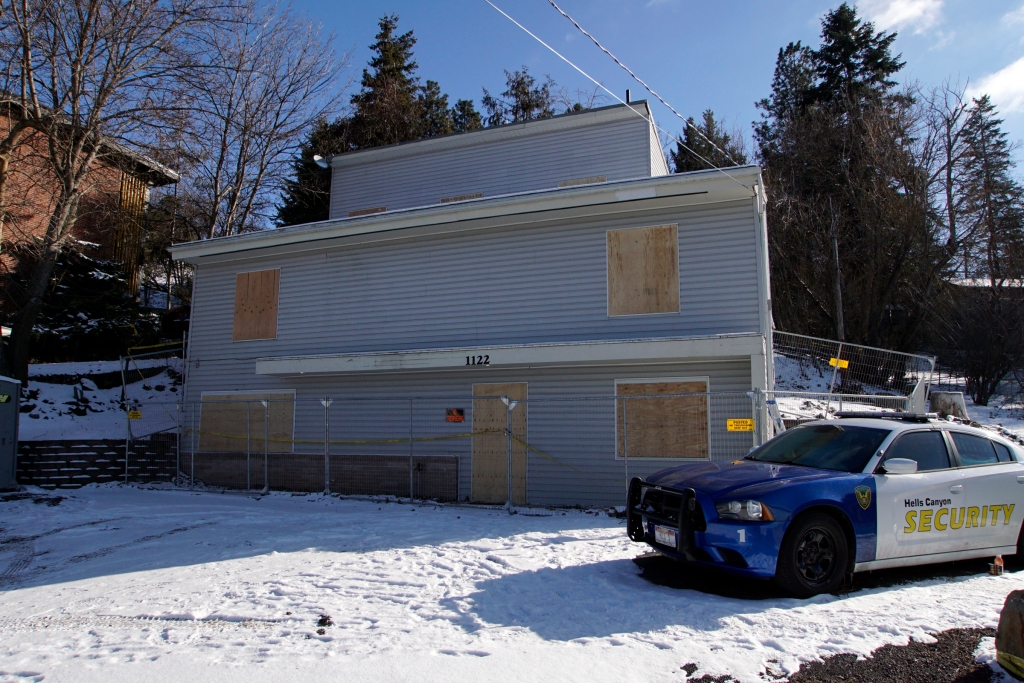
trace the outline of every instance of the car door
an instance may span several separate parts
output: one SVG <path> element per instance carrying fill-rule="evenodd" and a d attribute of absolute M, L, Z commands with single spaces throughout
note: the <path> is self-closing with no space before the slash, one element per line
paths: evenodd
<path fill-rule="evenodd" d="M 978 549 L 1016 545 L 1024 509 L 1024 465 L 1016 461 L 1005 445 L 979 435 L 950 430 L 950 435 L 964 478 L 967 507 L 964 524 L 971 549 Z"/>
<path fill-rule="evenodd" d="M 875 559 L 886 559 L 952 552 L 968 548 L 962 524 L 954 525 L 952 510 L 966 507 L 964 500 L 963 471 L 956 468 L 948 450 L 946 441 L 940 430 L 926 429 L 905 432 L 896 438 L 887 448 L 875 475 L 878 504 L 878 542 Z M 918 472 L 914 474 L 888 474 L 880 473 L 886 461 L 895 458 L 909 459 L 918 462 Z"/>

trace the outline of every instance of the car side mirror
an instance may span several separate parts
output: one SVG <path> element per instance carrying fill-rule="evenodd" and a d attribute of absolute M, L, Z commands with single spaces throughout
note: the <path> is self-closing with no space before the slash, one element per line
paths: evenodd
<path fill-rule="evenodd" d="M 893 458 L 882 462 L 883 472 L 887 474 L 913 474 L 917 472 L 918 463 L 914 460 L 903 458 Z"/>

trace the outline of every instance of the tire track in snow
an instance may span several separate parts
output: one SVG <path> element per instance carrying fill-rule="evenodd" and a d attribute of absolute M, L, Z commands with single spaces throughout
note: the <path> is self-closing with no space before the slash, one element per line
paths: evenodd
<path fill-rule="evenodd" d="M 292 626 L 292 620 L 258 619 L 254 618 L 234 619 L 219 617 L 200 619 L 179 617 L 104 615 L 79 616 L 75 615 L 57 615 L 14 619 L 0 618 L 0 634 L 7 634 L 46 631 L 84 631 L 95 628 L 126 629 L 137 629 L 152 626 L 199 631 L 251 631 L 262 628 L 277 626 Z M 294 623 L 296 630 L 300 629 L 302 625 Z"/>

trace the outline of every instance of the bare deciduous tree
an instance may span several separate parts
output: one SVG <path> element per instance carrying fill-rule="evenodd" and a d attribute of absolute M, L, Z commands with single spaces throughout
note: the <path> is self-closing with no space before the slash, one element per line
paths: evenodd
<path fill-rule="evenodd" d="M 331 48 L 332 36 L 323 37 L 318 26 L 288 12 L 261 6 L 254 0 L 231 7 L 223 25 L 209 25 L 198 38 L 200 60 L 185 83 L 194 117 L 183 150 L 189 180 L 183 189 L 202 215 L 198 238 L 230 235 L 265 227 L 274 196 L 282 186 L 305 133 L 316 120 L 335 115 L 339 100 L 338 75 L 343 72 L 349 55 L 336 56 Z"/>
<path fill-rule="evenodd" d="M 132 142 L 159 126 L 170 101 L 169 87 L 187 62 L 185 43 L 189 28 L 209 19 L 209 0 L 137 0 L 126 4 L 117 0 L 6 0 L 3 4 L 2 40 L 11 57 L 1 88 L 10 95 L 8 110 L 16 114 L 11 127 L 23 137 L 8 134 L 6 145 L 0 144 L 0 160 L 30 134 L 39 134 L 45 141 L 46 172 L 53 176 L 56 191 L 44 233 L 36 239 L 30 276 L 16 315 L 11 341 L 12 374 L 23 379 L 27 376 L 30 336 L 58 255 L 65 246 L 100 159 L 114 166 L 124 155 L 119 143 Z M 0 167 L 0 198 L 5 193 L 7 178 Z"/>

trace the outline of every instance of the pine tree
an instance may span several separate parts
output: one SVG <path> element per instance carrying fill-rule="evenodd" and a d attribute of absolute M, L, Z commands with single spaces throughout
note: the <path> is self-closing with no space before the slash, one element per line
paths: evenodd
<path fill-rule="evenodd" d="M 334 155 L 341 154 L 353 148 L 351 140 L 351 118 L 341 118 L 332 123 L 325 120 L 318 121 L 307 135 L 300 149 L 300 155 L 292 164 L 293 176 L 286 180 L 281 202 L 277 208 L 277 224 L 283 226 L 326 220 L 329 216 L 331 169 L 321 168 L 312 157 L 317 156 L 327 159 Z"/>
<path fill-rule="evenodd" d="M 466 132 L 483 128 L 483 123 L 481 115 L 475 108 L 472 100 L 460 99 L 451 110 L 451 116 L 455 132 Z"/>
<path fill-rule="evenodd" d="M 117 262 L 89 254 L 97 249 L 88 243 L 74 243 L 58 257 L 43 306 L 32 329 L 31 362 L 42 363 L 116 359 L 133 346 L 156 343 L 160 336 L 160 317 L 153 312 L 145 310 L 128 290 L 125 274 Z M 23 290 L 27 277 L 26 266 L 32 259 L 26 254 L 7 284 L 8 289 Z"/>
<path fill-rule="evenodd" d="M 352 118 L 352 133 L 355 144 L 359 149 L 418 139 L 423 128 L 419 81 L 416 75 L 417 66 L 412 53 L 416 41 L 412 30 L 397 36 L 398 16 L 393 14 L 381 17 L 376 42 L 369 47 L 374 53 L 368 68 L 364 69 L 361 82 L 362 89 L 350 99 L 355 112 Z"/>
<path fill-rule="evenodd" d="M 928 316 L 927 299 L 942 271 L 928 215 L 930 210 L 923 172 L 916 157 L 911 98 L 896 91 L 892 77 L 904 64 L 890 52 L 896 34 L 876 33 L 872 24 L 859 19 L 855 9 L 844 3 L 823 18 L 820 47 L 814 50 L 793 42 L 779 52 L 770 97 L 758 103 L 763 119 L 754 127 L 758 156 L 765 173 L 769 201 L 769 240 L 774 318 L 781 329 L 899 349 L 918 342 Z"/>
<path fill-rule="evenodd" d="M 499 97 L 492 96 L 486 88 L 483 89 L 482 105 L 487 113 L 486 124 L 491 126 L 549 118 L 555 115 L 554 105 L 555 99 L 552 90 L 556 85 L 550 77 L 546 77 L 545 81 L 538 85 L 535 78 L 530 75 L 527 67 L 523 66 L 521 71 L 505 71 L 506 81 L 506 89 Z"/>
<path fill-rule="evenodd" d="M 452 112 L 448 107 L 448 100 L 447 95 L 442 93 L 436 81 L 428 80 L 425 87 L 420 92 L 417 99 L 420 112 L 420 128 L 418 137 L 427 138 L 451 133 L 455 131 Z"/>
<path fill-rule="evenodd" d="M 839 8 L 828 13 L 823 23 L 822 44 L 813 54 L 818 82 L 809 94 L 811 102 L 826 103 L 841 102 L 846 105 L 865 99 L 885 95 L 896 83 L 889 78 L 906 64 L 890 54 L 896 33 L 875 32 L 871 22 L 864 22 L 857 16 L 856 9 L 844 2 Z"/>
<path fill-rule="evenodd" d="M 701 123 L 695 123 L 693 116 L 687 120 L 688 124 L 682 132 L 682 144 L 677 142 L 675 151 L 670 151 L 674 172 L 679 173 L 716 167 L 720 168 L 730 166 L 747 164 L 746 152 L 741 139 L 725 131 L 715 119 L 713 111 L 709 109 L 703 113 Z"/>

